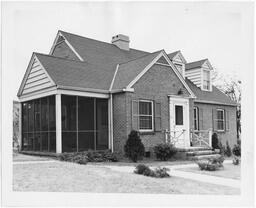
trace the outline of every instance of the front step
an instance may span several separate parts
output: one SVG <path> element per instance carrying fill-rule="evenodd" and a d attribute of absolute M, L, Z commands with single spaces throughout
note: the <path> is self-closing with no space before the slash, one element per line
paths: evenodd
<path fill-rule="evenodd" d="M 220 156 L 220 154 L 214 153 L 212 154 L 206 155 L 202 155 L 194 156 L 190 159 L 197 160 L 201 160 L 210 158 L 214 158 Z"/>
<path fill-rule="evenodd" d="M 181 153 L 183 152 L 184 155 L 186 159 L 191 160 L 200 160 L 215 157 L 219 156 L 219 152 L 215 151 L 208 147 L 188 147 L 190 148 L 185 148 L 177 150 Z"/>
<path fill-rule="evenodd" d="M 204 150 L 200 151 L 195 151 L 187 152 L 187 156 L 192 156 L 205 155 L 209 155 L 216 154 L 214 151 L 210 150 Z"/>

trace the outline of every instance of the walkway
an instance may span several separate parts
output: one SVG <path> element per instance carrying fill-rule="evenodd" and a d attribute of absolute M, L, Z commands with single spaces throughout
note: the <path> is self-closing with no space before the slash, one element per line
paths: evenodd
<path fill-rule="evenodd" d="M 227 186 L 235 188 L 240 188 L 240 180 L 225 178 L 218 176 L 214 176 L 202 174 L 195 173 L 179 170 L 181 168 L 186 168 L 195 167 L 198 165 L 194 164 L 186 164 L 184 165 L 179 165 L 169 166 L 165 166 L 165 167 L 170 169 L 170 170 L 169 174 L 172 176 L 180 177 L 197 181 L 219 185 Z M 103 166 L 112 170 L 122 172 L 133 173 L 134 169 L 134 167 L 130 166 Z M 232 161 L 225 161 L 224 164 L 230 163 Z"/>

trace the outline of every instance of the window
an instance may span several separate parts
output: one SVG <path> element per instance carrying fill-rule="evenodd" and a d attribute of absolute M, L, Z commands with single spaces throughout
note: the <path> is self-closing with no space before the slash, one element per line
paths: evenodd
<path fill-rule="evenodd" d="M 183 125 L 183 106 L 179 105 L 175 105 L 175 125 Z"/>
<path fill-rule="evenodd" d="M 210 71 L 206 70 L 203 70 L 203 89 L 206 90 L 210 90 Z"/>
<path fill-rule="evenodd" d="M 151 101 L 139 101 L 139 130 L 144 131 L 153 131 L 153 102 Z"/>
<path fill-rule="evenodd" d="M 220 131 L 224 131 L 224 120 L 225 122 L 224 115 L 224 110 L 222 109 L 217 109 L 217 130 Z"/>
<path fill-rule="evenodd" d="M 198 115 L 199 117 L 198 111 L 198 107 L 194 107 L 194 130 L 198 131 L 199 129 L 199 122 Z"/>

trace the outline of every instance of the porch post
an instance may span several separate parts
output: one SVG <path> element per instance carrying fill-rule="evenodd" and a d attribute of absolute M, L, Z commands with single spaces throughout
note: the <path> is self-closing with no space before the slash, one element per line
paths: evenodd
<path fill-rule="evenodd" d="M 109 120 L 108 118 L 109 124 L 108 123 L 109 135 L 109 140 L 108 145 L 110 150 L 111 148 L 111 152 L 113 152 L 114 151 L 113 146 L 113 98 L 111 93 L 110 96 L 110 97 L 108 101 L 108 116 Z"/>
<path fill-rule="evenodd" d="M 62 153 L 62 132 L 61 121 L 62 123 L 61 118 L 61 94 L 56 94 L 55 96 L 56 100 L 55 98 L 56 112 L 56 153 Z"/>
<path fill-rule="evenodd" d="M 18 151 L 21 151 L 22 149 L 22 104 L 23 103 L 19 102 L 19 116 L 18 114 L 19 118 L 19 121 L 18 126 L 19 130 L 18 137 L 18 146 L 19 144 L 18 148 Z"/>

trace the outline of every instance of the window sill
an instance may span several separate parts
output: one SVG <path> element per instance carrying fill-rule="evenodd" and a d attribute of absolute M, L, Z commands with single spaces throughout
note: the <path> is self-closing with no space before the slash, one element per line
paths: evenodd
<path fill-rule="evenodd" d="M 217 133 L 225 133 L 225 130 L 217 130 Z"/>
<path fill-rule="evenodd" d="M 153 131 L 139 131 L 140 135 L 155 135 L 155 132 Z"/>

